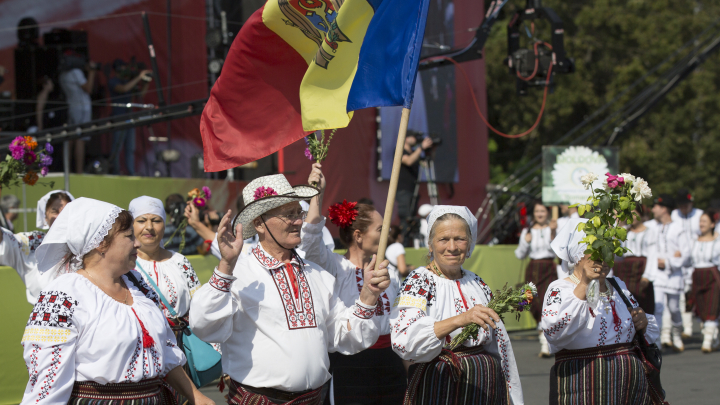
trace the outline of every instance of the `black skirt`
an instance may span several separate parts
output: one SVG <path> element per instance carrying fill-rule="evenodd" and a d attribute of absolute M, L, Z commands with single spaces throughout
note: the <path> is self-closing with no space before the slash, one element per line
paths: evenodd
<path fill-rule="evenodd" d="M 330 353 L 330 371 L 333 377 L 333 390 L 334 404 L 339 405 L 397 405 L 402 404 L 407 384 L 407 376 L 401 358 L 388 347 L 379 349 L 368 349 L 354 355 L 344 355 L 337 353 Z M 330 405 L 329 394 L 324 401 L 325 405 Z"/>

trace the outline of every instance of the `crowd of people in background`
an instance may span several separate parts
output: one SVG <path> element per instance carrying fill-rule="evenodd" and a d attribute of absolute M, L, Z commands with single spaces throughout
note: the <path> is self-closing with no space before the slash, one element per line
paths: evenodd
<path fill-rule="evenodd" d="M 0 264 L 15 268 L 26 287 L 27 299 L 34 307 L 22 342 L 30 376 L 23 403 L 46 403 L 140 397 L 151 393 L 172 403 L 212 404 L 199 390 L 182 341 L 188 333 L 207 343 L 220 359 L 232 403 L 287 403 L 294 400 L 309 404 L 392 403 L 451 404 L 457 396 L 480 398 L 479 403 L 523 404 L 522 389 L 509 335 L 497 314 L 486 306 L 493 296 L 492 287 L 464 267 L 477 244 L 477 220 L 467 207 L 423 205 L 418 211 L 421 235 L 411 243 L 427 246 L 426 266 L 414 267 L 406 256 L 403 228 L 391 227 L 384 261 L 376 268 L 383 219 L 371 201 L 330 203 L 328 218 L 322 216 L 322 199 L 327 185 L 320 164 L 314 163 L 306 185 L 291 186 L 283 175 L 262 176 L 246 186 L 236 205 L 236 215 L 198 206 L 177 193 L 161 199 L 143 195 L 131 200 L 128 210 L 59 190 L 51 191 L 37 202 L 37 231 L 16 233 L 4 228 L 0 234 Z M 717 267 L 720 260 L 716 213 L 693 208 L 691 193 L 681 189 L 676 196 L 661 194 L 650 209 L 638 209 L 643 219 L 628 225 L 626 245 L 631 251 L 611 268 L 588 259 L 577 225 L 584 221 L 572 207 L 562 207 L 559 219 L 539 201 L 529 207 L 532 218 L 522 231 L 515 254 L 520 260 L 529 259 L 524 278 L 538 287 L 538 299 L 532 301 L 530 311 L 537 324 L 541 358 L 555 356 L 551 397 L 564 398 L 591 390 L 610 391 L 619 384 L 629 389 L 607 394 L 643 402 L 652 396 L 634 348 L 635 333 L 681 352 L 692 327 L 684 329 L 683 316 L 702 320 L 703 352 L 717 351 L 720 284 Z M 202 285 L 186 254 L 212 254 L 220 260 L 209 282 Z M 446 345 L 472 322 L 480 326 L 479 334 L 453 350 Z M 4 221 L 13 223 L 20 202 L 13 195 L 0 198 Z M 588 282 L 601 279 L 600 300 L 591 303 L 585 295 Z M 582 364 L 593 368 L 606 382 L 573 372 Z M 339 229 L 340 254 L 326 226 L 328 222 Z M 187 222 L 183 252 L 176 229 Z M 618 367 L 626 373 L 623 379 L 607 371 Z M 52 362 L 60 354 L 73 361 Z M 471 377 L 457 381 L 457 372 Z M 99 332 L 108 338 L 92 339 Z"/>
<path fill-rule="evenodd" d="M 713 210 L 704 211 L 693 206 L 693 197 L 690 191 L 683 188 L 674 195 L 662 194 L 653 201 L 652 207 L 638 207 L 638 214 L 642 219 L 628 225 L 626 246 L 630 251 L 616 261 L 608 276 L 618 276 L 648 314 L 654 314 L 661 331 L 656 343 L 679 352 L 684 350 L 683 340 L 693 335 L 693 318 L 702 321 L 702 352 L 709 353 L 720 349 L 720 339 L 718 335 L 718 319 L 720 315 L 720 277 L 717 269 L 720 264 L 720 244 L 714 243 L 718 238 L 718 213 Z M 551 218 L 550 209 L 538 201 L 529 206 L 531 215 L 528 227 L 522 230 L 515 254 L 519 260 L 530 259 L 525 272 L 525 280 L 535 282 L 541 295 L 545 294 L 550 284 L 566 277 L 568 273 L 555 263 L 556 254 L 552 247 L 557 231 L 580 217 L 574 207 L 560 206 L 563 216 L 556 219 Z M 540 303 L 530 309 L 538 324 L 541 357 L 549 357 L 552 352 L 542 326 L 543 315 Z"/>

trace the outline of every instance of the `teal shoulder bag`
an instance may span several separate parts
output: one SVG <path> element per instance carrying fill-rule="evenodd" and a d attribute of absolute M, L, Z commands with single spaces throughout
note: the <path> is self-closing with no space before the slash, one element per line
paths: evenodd
<path fill-rule="evenodd" d="M 186 355 L 190 377 L 195 385 L 199 388 L 209 384 L 220 377 L 222 373 L 221 356 L 210 344 L 203 341 L 193 334 L 191 329 L 186 326 L 182 331 L 178 344 Z M 159 288 L 136 260 L 137 267 L 143 274 L 173 317 L 178 318 L 177 314 L 161 292 Z"/>

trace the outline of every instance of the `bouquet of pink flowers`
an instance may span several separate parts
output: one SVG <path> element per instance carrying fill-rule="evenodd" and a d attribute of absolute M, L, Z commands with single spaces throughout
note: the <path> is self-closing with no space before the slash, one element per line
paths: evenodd
<path fill-rule="evenodd" d="M 211 191 L 207 186 L 203 186 L 201 189 L 195 188 L 188 193 L 188 204 L 191 204 L 198 208 L 203 208 L 207 206 L 207 203 L 210 199 L 212 195 Z M 185 239 L 188 220 L 186 216 L 181 222 L 178 227 L 167 240 L 164 246 L 168 246 L 179 230 L 181 237 L 181 241 L 179 245 L 178 252 L 182 252 L 185 246 L 186 239 Z"/>
<path fill-rule="evenodd" d="M 521 313 L 528 309 L 533 300 L 537 295 L 537 287 L 531 282 L 523 285 L 519 288 L 514 288 L 510 287 L 506 284 L 501 290 L 496 290 L 496 293 L 487 305 L 487 307 L 495 311 L 502 321 L 504 313 L 513 312 L 516 314 L 516 319 L 519 320 Z M 473 323 L 464 327 L 461 333 L 454 338 L 449 345 L 450 349 L 454 349 L 470 338 L 477 339 L 479 330 L 479 326 Z"/>
<path fill-rule="evenodd" d="M 304 138 L 307 146 L 305 150 L 305 156 L 310 160 L 314 160 L 320 163 L 326 158 L 329 150 L 329 145 L 337 129 L 333 129 L 328 137 L 325 136 L 324 130 L 317 131 L 309 135 Z"/>
<path fill-rule="evenodd" d="M 46 143 L 45 148 L 38 150 L 38 143 L 32 136 L 18 136 L 11 143 L 9 147 L 11 153 L 6 156 L 4 161 L 0 162 L 0 187 L 17 186 L 22 182 L 31 186 L 35 185 L 39 178 L 38 174 L 43 177 L 48 174 L 49 168 L 53 161 L 51 154 L 53 153 L 53 148 L 50 143 Z M 55 182 L 51 182 L 47 185 L 53 186 Z"/>

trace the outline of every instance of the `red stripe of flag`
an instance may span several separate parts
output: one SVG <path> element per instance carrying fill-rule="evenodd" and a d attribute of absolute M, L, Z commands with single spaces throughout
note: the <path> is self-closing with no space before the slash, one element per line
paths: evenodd
<path fill-rule="evenodd" d="M 265 25 L 262 20 L 263 8 L 255 12 L 244 25 L 232 44 L 221 74 L 212 89 L 210 97 L 201 117 L 200 127 L 204 148 L 204 159 L 205 171 L 212 172 L 230 169 L 262 158 L 298 140 L 306 134 L 302 129 L 300 110 L 299 87 L 307 68 L 307 63 L 294 49 Z"/>

